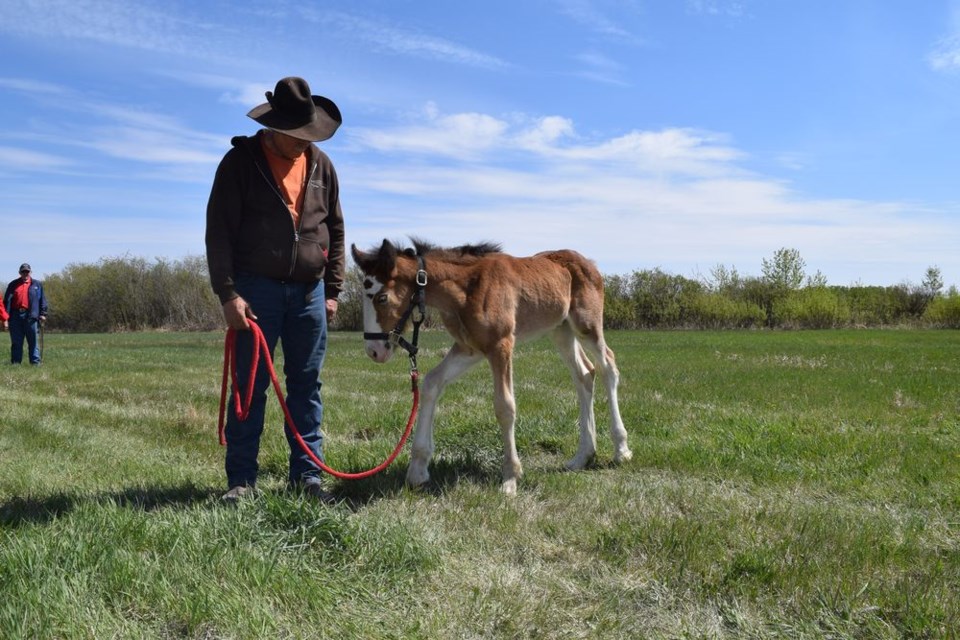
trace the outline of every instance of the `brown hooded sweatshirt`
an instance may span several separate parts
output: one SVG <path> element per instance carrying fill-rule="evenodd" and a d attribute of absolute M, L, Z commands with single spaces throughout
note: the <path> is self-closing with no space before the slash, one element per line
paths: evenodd
<path fill-rule="evenodd" d="M 218 167 L 207 206 L 206 237 L 207 262 L 212 287 L 222 303 L 237 297 L 234 277 L 243 273 L 258 275 L 284 281 L 309 283 L 323 279 L 326 298 L 336 298 L 342 290 L 345 271 L 344 223 L 339 201 L 339 185 L 332 161 L 314 144 L 307 149 L 308 170 L 302 210 L 296 228 L 281 191 L 274 178 L 261 146 L 262 131 L 254 136 L 237 136 Z"/>

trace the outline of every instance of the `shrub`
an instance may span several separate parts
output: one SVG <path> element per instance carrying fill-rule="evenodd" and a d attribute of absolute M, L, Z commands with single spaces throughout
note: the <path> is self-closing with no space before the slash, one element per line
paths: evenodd
<path fill-rule="evenodd" d="M 150 329 L 189 330 L 209 330 L 223 326 L 220 305 L 209 285 L 205 259 L 196 255 L 180 261 L 170 262 L 159 260 L 150 265 L 144 258 L 125 257 L 103 258 L 98 264 L 70 264 L 62 272 L 47 278 L 44 284 L 51 311 L 50 329 L 79 332 L 127 331 Z"/>
<path fill-rule="evenodd" d="M 956 329 L 960 328 L 960 295 L 955 294 L 948 296 L 935 298 L 929 303 L 923 316 L 923 320 L 925 323 L 935 327 Z"/>
<path fill-rule="evenodd" d="M 897 287 L 862 286 L 838 287 L 832 288 L 845 302 L 850 311 L 850 322 L 856 325 L 871 326 L 899 324 L 907 315 L 906 292 Z"/>
<path fill-rule="evenodd" d="M 811 287 L 791 292 L 773 304 L 773 316 L 775 324 L 783 328 L 800 328 L 819 329 L 832 328 L 848 324 L 850 319 L 850 310 L 836 292 L 826 287 Z"/>
<path fill-rule="evenodd" d="M 629 290 L 629 298 L 635 313 L 636 326 L 650 328 L 683 326 L 684 302 L 704 289 L 699 282 L 679 276 L 668 274 L 658 268 L 652 270 L 636 271 L 631 275 L 628 286 Z"/>
<path fill-rule="evenodd" d="M 762 327 L 766 320 L 766 314 L 760 306 L 751 302 L 734 300 L 719 293 L 702 292 L 691 297 L 688 309 L 687 316 L 691 325 L 697 328 L 712 329 L 725 329 Z"/>

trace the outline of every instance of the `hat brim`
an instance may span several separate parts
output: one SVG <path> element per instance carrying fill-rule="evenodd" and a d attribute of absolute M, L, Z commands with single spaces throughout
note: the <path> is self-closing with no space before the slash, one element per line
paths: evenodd
<path fill-rule="evenodd" d="M 251 110 L 247 115 L 265 127 L 305 141 L 316 142 L 326 140 L 332 137 L 342 123 L 342 117 L 338 108 L 334 102 L 324 97 L 315 95 L 311 97 L 315 107 L 315 114 L 308 124 L 292 123 L 275 111 L 269 103 L 264 103 Z"/>

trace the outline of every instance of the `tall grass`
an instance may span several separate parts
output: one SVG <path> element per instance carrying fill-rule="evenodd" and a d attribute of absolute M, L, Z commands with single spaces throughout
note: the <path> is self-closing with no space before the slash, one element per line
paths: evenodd
<path fill-rule="evenodd" d="M 438 415 L 437 451 L 428 488 L 415 492 L 402 486 L 407 454 L 380 476 L 359 482 L 330 482 L 342 502 L 330 509 L 284 491 L 287 457 L 277 402 L 269 400 L 259 496 L 234 508 L 221 505 L 223 453 L 215 438 L 223 334 L 48 335 L 43 367 L 0 366 L 0 638 L 955 638 L 960 616 L 960 333 L 937 331 L 833 331 L 829 332 L 611 332 L 622 375 L 621 401 L 635 459 L 621 467 L 612 467 L 604 399 L 597 406 L 600 451 L 595 467 L 575 474 L 560 471 L 576 449 L 576 399 L 568 376 L 547 340 L 523 346 L 517 354 L 518 446 L 526 473 L 515 499 L 499 495 L 500 438 L 491 407 L 489 374 L 481 366 L 445 392 Z M 327 462 L 353 472 L 380 462 L 396 443 L 411 403 L 405 360 L 379 366 L 365 360 L 358 334 L 334 333 L 325 372 Z M 420 366 L 427 370 L 441 359 L 448 341 L 440 332 L 426 332 Z"/>

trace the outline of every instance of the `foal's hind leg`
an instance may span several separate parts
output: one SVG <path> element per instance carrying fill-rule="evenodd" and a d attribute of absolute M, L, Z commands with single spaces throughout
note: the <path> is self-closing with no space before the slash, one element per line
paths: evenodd
<path fill-rule="evenodd" d="M 440 396 L 447 385 L 460 376 L 481 360 L 481 355 L 468 353 L 455 344 L 439 364 L 424 376 L 421 398 L 421 406 L 411 449 L 411 457 L 406 477 L 407 485 L 417 486 L 429 481 L 428 466 L 434 451 L 434 441 L 433 430 L 435 409 Z"/>
<path fill-rule="evenodd" d="M 515 494 L 518 480 L 522 474 L 522 468 L 516 448 L 515 435 L 515 426 L 516 410 L 512 372 L 512 362 L 513 340 L 505 337 L 487 355 L 493 378 L 494 406 L 497 420 L 501 427 L 503 447 L 502 480 L 501 491 L 506 494 Z"/>
<path fill-rule="evenodd" d="M 619 408 L 618 397 L 619 370 L 617 368 L 613 351 L 606 346 L 601 330 L 594 336 L 584 337 L 582 340 L 585 347 L 594 357 L 601 374 L 606 390 L 611 418 L 610 432 L 614 448 L 614 461 L 619 463 L 632 459 L 632 454 L 627 443 L 627 433 L 623 423 Z"/>
<path fill-rule="evenodd" d="M 565 464 L 570 471 L 582 469 L 594 459 L 596 451 L 596 433 L 593 403 L 595 374 L 593 366 L 586 357 L 570 326 L 565 324 L 554 330 L 552 336 L 560 354 L 570 370 L 577 393 L 579 406 L 579 445 L 576 455 Z"/>

